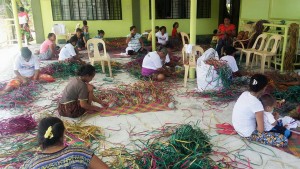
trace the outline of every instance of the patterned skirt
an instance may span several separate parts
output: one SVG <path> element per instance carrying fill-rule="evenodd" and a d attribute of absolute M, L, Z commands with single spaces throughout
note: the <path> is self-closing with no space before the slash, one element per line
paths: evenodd
<path fill-rule="evenodd" d="M 75 118 L 79 117 L 85 113 L 86 111 L 85 109 L 80 106 L 80 102 L 78 101 L 72 101 L 74 102 L 65 103 L 67 104 L 62 104 L 60 103 L 58 107 L 58 111 L 61 116 Z"/>

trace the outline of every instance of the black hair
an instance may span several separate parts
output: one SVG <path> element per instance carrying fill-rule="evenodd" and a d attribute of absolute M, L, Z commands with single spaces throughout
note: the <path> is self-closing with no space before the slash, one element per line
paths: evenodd
<path fill-rule="evenodd" d="M 28 47 L 22 47 L 21 50 L 21 56 L 26 59 L 32 58 L 31 57 L 32 53 Z"/>
<path fill-rule="evenodd" d="M 159 30 L 159 26 L 155 26 L 155 29 Z"/>
<path fill-rule="evenodd" d="M 165 29 L 166 32 L 166 27 L 165 26 L 161 26 L 160 28 L 160 32 L 162 29 Z"/>
<path fill-rule="evenodd" d="M 252 76 L 250 80 L 250 84 L 249 85 L 250 91 L 254 92 L 258 92 L 262 90 L 267 86 L 268 82 L 268 80 L 266 76 L 261 74 L 256 74 Z"/>
<path fill-rule="evenodd" d="M 178 24 L 180 24 L 178 22 L 174 22 L 173 24 L 173 28 Z"/>
<path fill-rule="evenodd" d="M 105 34 L 104 30 L 98 30 L 98 34 Z"/>
<path fill-rule="evenodd" d="M 48 39 L 54 35 L 56 34 L 52 33 L 49 33 L 48 35 Z"/>
<path fill-rule="evenodd" d="M 224 48 L 224 53 L 225 51 L 226 55 L 231 55 L 237 51 L 237 49 L 235 47 L 231 46 L 227 46 Z"/>
<path fill-rule="evenodd" d="M 82 32 L 82 29 L 78 28 L 77 27 L 76 32 Z"/>
<path fill-rule="evenodd" d="M 63 122 L 63 121 L 56 117 L 47 117 L 43 119 L 42 119 L 39 124 L 38 127 L 38 142 L 40 146 L 44 149 L 50 146 L 56 145 L 60 143 L 61 143 L 64 133 L 65 128 Z M 51 132 L 53 135 L 53 136 L 45 138 L 45 134 L 48 129 L 51 125 L 52 129 Z"/>
<path fill-rule="evenodd" d="M 174 49 L 174 47 L 176 44 L 176 40 L 171 39 L 167 41 L 165 45 L 165 47 L 170 49 Z"/>
<path fill-rule="evenodd" d="M 131 31 L 135 28 L 137 27 L 135 26 L 131 26 L 130 28 L 130 32 Z"/>
<path fill-rule="evenodd" d="M 87 21 L 85 20 L 83 20 L 83 25 L 86 26 L 87 25 Z"/>
<path fill-rule="evenodd" d="M 78 40 L 77 36 L 72 36 L 68 42 L 71 43 L 75 42 L 76 44 Z"/>
<path fill-rule="evenodd" d="M 218 32 L 218 30 L 216 28 L 213 32 L 213 34 L 217 34 Z"/>
<path fill-rule="evenodd" d="M 25 11 L 24 7 L 20 7 L 19 9 L 22 13 L 23 12 Z"/>
<path fill-rule="evenodd" d="M 264 108 L 266 108 L 268 106 L 272 106 L 276 103 L 276 99 L 272 96 L 269 94 L 265 94 L 260 97 L 260 101 L 262 102 Z"/>
<path fill-rule="evenodd" d="M 87 64 L 82 66 L 81 66 L 77 74 L 79 76 L 84 76 L 88 75 L 89 76 L 93 76 L 95 73 L 95 67 L 89 64 Z"/>
<path fill-rule="evenodd" d="M 229 19 L 231 22 L 231 20 L 230 16 L 225 16 L 224 19 Z"/>

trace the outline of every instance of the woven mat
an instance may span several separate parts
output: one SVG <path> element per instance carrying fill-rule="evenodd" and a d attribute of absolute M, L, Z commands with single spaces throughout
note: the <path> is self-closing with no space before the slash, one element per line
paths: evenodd
<path fill-rule="evenodd" d="M 291 137 L 292 138 L 289 138 L 288 142 L 288 146 L 284 148 L 277 148 L 283 151 L 293 155 L 297 157 L 300 157 L 300 128 L 296 128 L 298 129 L 295 131 L 299 133 L 294 133 L 293 131 L 293 133 Z"/>
<path fill-rule="evenodd" d="M 105 116 L 103 117 L 110 116 L 114 116 L 130 114 L 142 113 L 149 112 L 164 111 L 169 110 L 173 110 L 169 108 L 167 104 L 162 104 L 152 103 L 150 104 L 142 104 L 134 106 L 128 106 L 116 107 L 108 109 L 104 110 L 106 111 L 101 112 L 100 116 Z"/>

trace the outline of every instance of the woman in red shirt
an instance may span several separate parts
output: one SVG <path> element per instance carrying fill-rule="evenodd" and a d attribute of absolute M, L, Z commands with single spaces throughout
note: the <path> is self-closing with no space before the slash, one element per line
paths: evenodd
<path fill-rule="evenodd" d="M 178 37 L 178 33 L 177 30 L 179 26 L 179 23 L 177 22 L 176 21 L 173 25 L 172 34 L 172 38 L 174 38 Z"/>
<path fill-rule="evenodd" d="M 224 24 L 220 24 L 218 30 L 218 34 L 217 34 L 219 38 L 216 50 L 218 53 L 220 57 L 221 55 L 221 51 L 222 47 L 226 46 L 230 46 L 232 42 L 232 38 L 236 35 L 236 29 L 235 25 L 234 25 L 230 23 L 230 19 L 227 17 L 225 17 L 224 20 Z"/>

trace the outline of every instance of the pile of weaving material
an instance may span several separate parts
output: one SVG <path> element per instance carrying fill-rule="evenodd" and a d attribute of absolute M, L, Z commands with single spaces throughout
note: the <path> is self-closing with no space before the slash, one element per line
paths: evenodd
<path fill-rule="evenodd" d="M 29 104 L 33 102 L 39 95 L 43 87 L 42 86 L 42 85 L 36 82 L 31 81 L 29 84 L 20 87 L 0 97 L 0 109 L 11 109 L 29 106 Z M 0 83 L 0 90 L 4 90 L 3 89 L 6 85 L 6 83 Z"/>
<path fill-rule="evenodd" d="M 173 98 L 167 86 L 165 86 L 169 84 L 154 82 L 139 81 L 139 82 L 129 85 L 125 85 L 127 84 L 120 85 L 115 88 L 101 89 L 101 88 L 96 92 L 96 96 L 98 96 L 103 103 L 109 107 L 122 106 L 132 106 L 142 104 L 156 103 L 161 104 L 167 104 L 173 102 Z"/>
<path fill-rule="evenodd" d="M 210 137 L 202 130 L 198 127 L 187 124 L 172 127 L 164 128 L 159 135 L 154 131 L 156 136 L 151 139 L 145 140 L 137 140 L 131 143 L 138 148 L 135 150 L 121 149 L 117 149 L 113 148 L 109 150 L 105 150 L 99 154 L 103 157 L 114 156 L 114 161 L 109 164 L 113 168 L 141 168 L 145 169 L 168 168 L 210 168 L 219 167 L 223 165 L 214 161 L 209 157 L 212 152 L 212 145 L 210 142 Z"/>
<path fill-rule="evenodd" d="M 47 74 L 51 75 L 56 78 L 61 78 L 65 79 L 71 77 L 76 76 L 79 69 L 81 65 L 79 63 L 69 62 L 55 62 L 57 63 L 53 63 L 46 66 L 41 69 L 41 73 Z M 122 67 L 122 65 L 118 62 L 113 62 L 113 61 L 111 62 L 112 72 L 114 74 L 119 73 Z M 97 64 L 96 63 L 95 68 L 97 73 L 102 73 L 102 69 L 101 65 Z M 105 64 L 105 71 L 107 74 L 109 73 L 107 64 L 106 66 Z"/>
<path fill-rule="evenodd" d="M 141 71 L 142 69 L 142 65 L 144 57 L 139 57 L 141 58 L 137 58 L 131 61 L 124 65 L 125 70 L 138 79 L 141 79 L 142 77 Z"/>
<path fill-rule="evenodd" d="M 229 86 L 220 90 L 216 90 L 212 91 L 210 90 L 199 92 L 194 91 L 188 92 L 187 93 L 188 98 L 189 96 L 197 98 L 205 98 L 208 100 L 204 101 L 209 105 L 214 106 L 220 106 L 226 104 L 230 103 L 229 102 L 237 100 L 240 95 L 245 91 L 247 90 L 247 87 L 249 83 L 250 78 L 243 76 L 245 77 L 235 77 Z"/>
<path fill-rule="evenodd" d="M 106 42 L 106 50 L 109 51 L 117 49 L 121 49 L 125 51 L 125 50 L 127 46 L 126 42 L 126 38 L 115 38 L 113 39 L 108 39 L 104 42 Z"/>
<path fill-rule="evenodd" d="M 232 74 L 231 68 L 228 65 L 226 61 L 219 60 L 215 59 L 210 59 L 205 61 L 205 64 L 212 66 L 213 68 L 217 73 L 219 77 L 218 77 L 222 82 L 224 88 L 228 88 L 231 84 L 231 80 L 230 77 Z M 219 81 L 218 79 L 214 79 L 213 81 Z M 210 73 L 211 72 L 207 73 L 210 74 Z"/>

